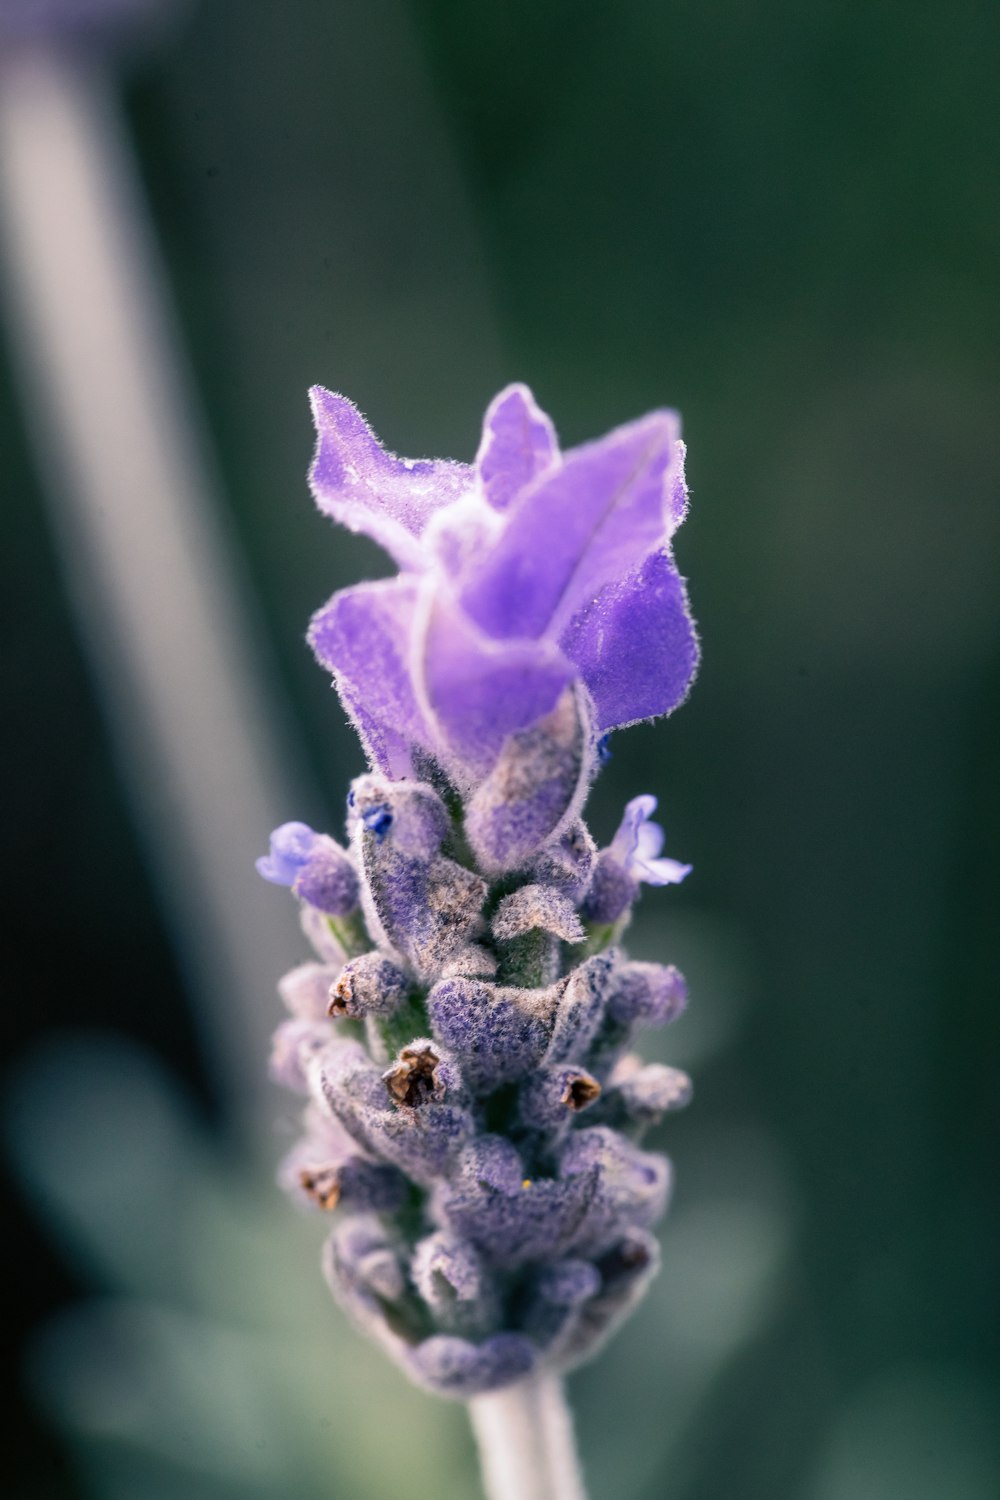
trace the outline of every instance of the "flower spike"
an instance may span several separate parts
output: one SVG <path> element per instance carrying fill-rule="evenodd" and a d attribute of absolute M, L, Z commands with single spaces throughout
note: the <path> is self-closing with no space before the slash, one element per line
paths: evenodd
<path fill-rule="evenodd" d="M 334 1296 L 416 1382 L 441 1395 L 470 1400 L 589 1358 L 640 1299 L 659 1263 L 653 1228 L 669 1200 L 670 1163 L 636 1144 L 644 1129 L 687 1102 L 692 1084 L 681 1071 L 641 1060 L 632 1049 L 643 1028 L 670 1022 L 687 1003 L 683 978 L 673 966 L 631 962 L 617 944 L 641 887 L 678 885 L 692 868 L 666 856 L 653 795 L 633 797 L 610 844 L 599 852 L 582 816 L 611 729 L 669 712 L 685 697 L 698 661 L 698 641 L 670 544 L 688 506 L 677 415 L 660 410 L 565 453 L 527 386 L 511 384 L 489 404 L 474 464 L 394 457 L 349 400 L 318 388 L 311 393 L 318 438 L 309 482 L 322 513 L 380 543 L 398 565 L 397 576 L 340 590 L 313 616 L 308 639 L 358 731 L 370 766 L 350 787 L 344 846 L 298 822 L 276 829 L 258 871 L 297 896 L 314 954 L 278 986 L 288 1014 L 275 1033 L 272 1076 L 304 1097 L 303 1136 L 282 1163 L 278 1179 L 299 1206 L 334 1218 L 323 1265 Z"/>

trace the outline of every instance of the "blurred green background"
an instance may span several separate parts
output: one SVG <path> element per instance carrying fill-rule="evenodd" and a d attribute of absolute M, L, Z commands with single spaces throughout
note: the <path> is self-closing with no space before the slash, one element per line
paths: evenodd
<path fill-rule="evenodd" d="M 528 380 L 568 446 L 658 404 L 683 411 L 693 509 L 676 543 L 705 646 L 700 681 L 676 718 L 618 736 L 592 802 L 591 826 L 606 840 L 628 796 L 655 791 L 673 854 L 696 865 L 682 891 L 645 894 L 632 951 L 678 962 L 692 983 L 692 1013 L 646 1050 L 693 1070 L 695 1104 L 656 1134 L 679 1172 L 658 1289 L 605 1355 L 570 1381 L 594 1500 L 990 1500 L 997 1492 L 996 1057 L 1000 668 L 997 598 L 1000 348 L 1000 9 L 990 5 L 617 0 L 460 3 L 456 0 L 206 0 L 127 76 L 127 110 L 228 501 L 325 804 L 287 810 L 334 829 L 360 753 L 302 639 L 307 615 L 337 587 L 386 569 L 375 549 L 315 516 L 303 479 L 312 444 L 305 389 L 316 381 L 351 395 L 396 452 L 472 458 L 485 402 L 508 379 Z M 322 1226 L 290 1213 L 261 1161 L 234 1143 L 134 833 L 62 590 L 9 367 L 2 368 L 0 425 L 5 460 L 3 697 L 7 727 L 4 889 L 8 1152 L 14 1175 L 18 1408 L 10 1492 L 21 1500 L 215 1500 L 475 1496 L 473 1454 L 458 1411 L 410 1391 L 330 1307 L 316 1269 Z"/>

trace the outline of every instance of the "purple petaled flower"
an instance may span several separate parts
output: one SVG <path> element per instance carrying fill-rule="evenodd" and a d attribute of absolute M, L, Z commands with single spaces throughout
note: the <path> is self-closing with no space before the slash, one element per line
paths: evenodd
<path fill-rule="evenodd" d="M 665 839 L 664 828 L 650 820 L 657 807 L 657 798 L 648 793 L 633 799 L 627 804 L 623 818 L 609 851 L 629 876 L 638 882 L 657 886 L 680 883 L 691 873 L 693 866 L 660 856 Z"/>
<path fill-rule="evenodd" d="M 262 877 L 272 883 L 287 886 L 306 903 L 331 916 L 347 916 L 357 908 L 360 888 L 356 872 L 345 851 L 329 836 L 316 833 L 305 823 L 291 822 L 279 826 L 270 836 L 270 853 L 256 861 L 256 869 Z"/>
<path fill-rule="evenodd" d="M 613 924 L 626 913 L 638 894 L 640 883 L 658 886 L 681 883 L 694 867 L 660 855 L 666 837 L 663 828 L 650 820 L 657 806 L 657 797 L 645 793 L 627 803 L 622 821 L 611 844 L 599 856 L 586 899 L 586 912 L 591 921 L 600 924 Z"/>
<path fill-rule="evenodd" d="M 414 757 L 433 755 L 462 789 L 478 785 L 496 767 L 508 738 L 553 714 L 569 687 L 582 683 L 587 698 L 575 708 L 586 744 L 572 752 L 583 764 L 553 785 L 533 836 L 537 848 L 565 821 L 590 772 L 598 738 L 613 728 L 669 712 L 685 697 L 699 650 L 683 584 L 668 549 L 688 506 L 678 420 L 672 411 L 656 412 L 562 455 L 551 423 L 523 385 L 511 385 L 490 403 L 475 464 L 399 459 L 385 451 L 352 403 L 319 387 L 311 393 L 318 438 L 310 479 L 319 509 L 381 543 L 400 566 L 398 577 L 341 590 L 314 616 L 309 636 L 319 661 L 330 670 L 375 766 L 395 777 L 415 775 Z"/>
<path fill-rule="evenodd" d="M 281 1182 L 300 1204 L 342 1216 L 327 1244 L 325 1270 L 335 1295 L 416 1381 L 438 1393 L 466 1399 L 579 1362 L 597 1348 L 640 1298 L 659 1260 L 650 1229 L 666 1207 L 671 1175 L 665 1158 L 639 1150 L 635 1138 L 691 1095 L 687 1075 L 632 1053 L 637 1033 L 681 1014 L 687 989 L 673 966 L 630 962 L 617 943 L 641 884 L 677 884 L 691 869 L 665 857 L 652 795 L 632 799 L 612 843 L 600 853 L 580 814 L 609 730 L 671 710 L 686 693 L 697 661 L 697 641 L 668 543 L 687 506 L 675 415 L 660 411 L 565 454 L 525 386 L 513 385 L 490 404 L 475 464 L 397 459 L 382 448 L 350 401 L 317 389 L 312 395 L 319 436 L 310 482 L 321 510 L 383 544 L 400 567 L 397 577 L 340 591 L 314 618 L 309 636 L 359 731 L 371 764 L 349 793 L 345 848 L 303 824 L 283 824 L 258 870 L 301 898 L 303 926 L 319 960 L 298 966 L 279 985 L 290 1017 L 276 1031 L 271 1075 L 308 1097 L 303 1136 L 281 1167 Z"/>
<path fill-rule="evenodd" d="M 317 835 L 308 825 L 298 822 L 289 822 L 278 827 L 270 836 L 270 853 L 256 861 L 257 872 L 269 882 L 290 887 L 308 862 L 316 842 Z"/>

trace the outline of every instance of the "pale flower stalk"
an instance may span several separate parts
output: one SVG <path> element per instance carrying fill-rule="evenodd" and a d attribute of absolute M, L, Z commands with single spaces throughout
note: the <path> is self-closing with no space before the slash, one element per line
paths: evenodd
<path fill-rule="evenodd" d="M 183 966 L 230 1118 L 252 1137 L 260 1131 L 261 1095 L 256 1062 L 267 1043 L 268 969 L 278 953 L 293 955 L 294 926 L 255 891 L 251 862 L 259 834 L 306 787 L 299 757 L 283 727 L 290 719 L 265 653 L 255 603 L 231 529 L 176 329 L 168 284 L 119 96 L 118 63 L 175 8 L 168 0 L 0 0 L 0 291 L 13 368 L 70 601 L 138 828 Z"/>

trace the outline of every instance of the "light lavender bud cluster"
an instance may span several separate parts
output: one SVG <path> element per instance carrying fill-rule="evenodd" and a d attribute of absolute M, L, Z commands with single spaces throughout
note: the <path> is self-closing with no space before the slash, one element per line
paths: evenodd
<path fill-rule="evenodd" d="M 611 845 L 599 852 L 580 815 L 609 728 L 671 709 L 685 693 L 697 656 L 685 594 L 666 545 L 687 501 L 673 415 L 660 413 L 564 456 L 525 387 L 511 387 L 491 405 L 476 466 L 414 462 L 387 455 L 350 404 L 321 392 L 314 401 L 321 435 L 312 481 L 322 508 L 382 541 L 401 563 L 400 578 L 342 592 L 317 615 L 310 637 L 360 731 L 372 768 L 350 788 L 344 845 L 299 823 L 276 830 L 260 873 L 297 897 L 315 956 L 278 985 L 290 1017 L 275 1032 L 272 1076 L 304 1097 L 303 1134 L 280 1168 L 281 1183 L 299 1203 L 335 1217 L 323 1262 L 334 1296 L 420 1385 L 461 1399 L 498 1389 L 541 1367 L 561 1371 L 590 1356 L 635 1305 L 658 1266 L 654 1227 L 669 1201 L 669 1162 L 640 1148 L 644 1130 L 690 1099 L 690 1081 L 676 1069 L 645 1063 L 632 1050 L 643 1028 L 670 1023 L 686 1005 L 685 981 L 673 966 L 630 962 L 619 943 L 641 884 L 676 884 L 690 869 L 664 857 L 653 797 L 634 798 Z M 646 649 L 652 625 L 671 638 Z"/>

